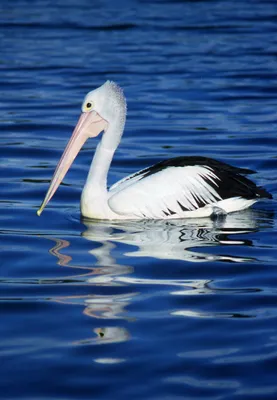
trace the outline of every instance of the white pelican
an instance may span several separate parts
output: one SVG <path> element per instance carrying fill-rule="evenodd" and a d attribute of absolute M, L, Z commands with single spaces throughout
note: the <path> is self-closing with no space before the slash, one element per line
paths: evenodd
<path fill-rule="evenodd" d="M 81 212 L 84 217 L 98 219 L 118 220 L 127 219 L 170 219 L 194 217 L 205 217 L 233 212 L 245 209 L 252 205 L 261 198 L 273 198 L 265 189 L 256 186 L 253 182 L 244 176 L 255 171 L 234 167 L 222 162 L 213 159 L 202 157 L 178 157 L 169 159 L 135 173 L 119 181 L 107 190 L 107 176 L 114 153 L 120 142 L 124 129 L 126 114 L 126 101 L 122 90 L 116 83 L 108 81 L 100 87 L 88 93 L 83 102 L 81 115 L 72 135 L 57 166 L 45 198 L 37 213 L 39 216 L 54 194 L 82 146 L 88 138 L 95 137 L 103 132 L 102 140 L 97 147 L 81 197 Z"/>

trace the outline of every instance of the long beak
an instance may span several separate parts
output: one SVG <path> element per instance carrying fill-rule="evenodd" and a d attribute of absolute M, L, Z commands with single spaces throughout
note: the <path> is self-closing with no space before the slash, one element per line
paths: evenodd
<path fill-rule="evenodd" d="M 107 122 L 97 113 L 94 111 L 92 112 L 82 113 L 70 139 L 56 168 L 48 190 L 44 200 L 41 205 L 36 215 L 40 216 L 43 210 L 54 194 L 83 145 L 88 138 L 97 136 L 100 133 L 107 128 Z"/>

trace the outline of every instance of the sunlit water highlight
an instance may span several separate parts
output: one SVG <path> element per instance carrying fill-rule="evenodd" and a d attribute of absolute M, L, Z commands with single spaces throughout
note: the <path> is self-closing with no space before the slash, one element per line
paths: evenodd
<path fill-rule="evenodd" d="M 1 298 L 0 353 L 1 358 L 0 391 L 2 399 L 147 399 L 151 400 L 208 399 L 276 399 L 277 334 L 276 206 L 275 201 L 264 201 L 250 210 L 217 220 L 109 222 L 83 220 L 79 213 L 79 198 L 97 142 L 87 142 L 61 187 L 40 218 L 36 214 L 58 160 L 77 120 L 83 95 L 109 78 L 123 86 L 128 102 L 128 118 L 124 137 L 113 162 L 109 178 L 110 184 L 130 173 L 166 158 L 182 155 L 205 155 L 239 166 L 259 171 L 253 178 L 276 196 L 277 125 L 276 118 L 276 3 L 271 1 L 155 1 L 151 2 L 137 1 L 117 3 L 97 1 L 94 6 L 88 1 L 19 1 L 0 4 L 0 31 L 1 185 L 0 221 L 1 243 Z"/>

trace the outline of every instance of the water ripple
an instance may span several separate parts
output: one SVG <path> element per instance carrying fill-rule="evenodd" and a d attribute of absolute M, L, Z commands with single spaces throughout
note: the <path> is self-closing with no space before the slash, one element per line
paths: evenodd
<path fill-rule="evenodd" d="M 0 3 L 0 121 L 2 132 L 0 140 L 1 159 L 0 242 L 1 257 L 0 296 L 2 314 L 0 355 L 2 360 L 0 390 L 7 399 L 25 398 L 44 399 L 143 399 L 147 400 L 214 399 L 276 399 L 276 378 L 276 231 L 276 200 L 261 203 L 252 210 L 232 215 L 223 220 L 97 222 L 80 219 L 79 199 L 96 142 L 87 142 L 42 218 L 37 218 L 36 211 L 44 195 L 58 160 L 78 118 L 81 102 L 86 92 L 110 79 L 117 81 L 124 89 L 128 102 L 128 115 L 125 133 L 112 165 L 109 178 L 109 185 L 128 174 L 169 157 L 188 155 L 210 156 L 235 165 L 256 170 L 255 181 L 276 195 L 277 188 L 276 175 L 276 3 L 270 0 L 237 2 L 164 0 L 120 2 L 79 0 L 19 1 Z"/>

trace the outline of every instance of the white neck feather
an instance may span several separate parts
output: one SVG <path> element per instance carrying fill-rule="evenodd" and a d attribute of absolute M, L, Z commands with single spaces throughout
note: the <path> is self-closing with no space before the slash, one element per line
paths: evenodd
<path fill-rule="evenodd" d="M 82 215 L 91 218 L 111 218 L 116 216 L 109 207 L 108 202 L 107 179 L 108 173 L 113 157 L 114 153 L 120 142 L 121 137 L 123 133 L 125 122 L 125 108 L 118 116 L 117 120 L 112 123 L 109 123 L 109 127 L 103 135 L 101 141 L 98 145 L 92 161 L 86 183 L 83 190 L 81 200 L 81 207 Z"/>

